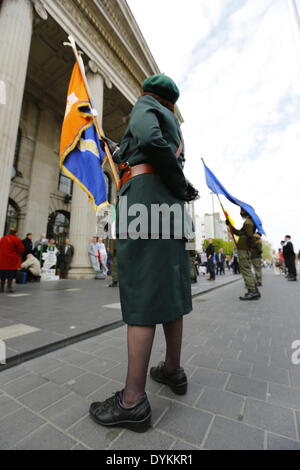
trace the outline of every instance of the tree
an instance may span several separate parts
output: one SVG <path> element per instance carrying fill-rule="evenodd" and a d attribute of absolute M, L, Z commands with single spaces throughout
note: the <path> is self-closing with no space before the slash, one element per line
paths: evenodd
<path fill-rule="evenodd" d="M 233 252 L 235 248 L 235 245 L 233 241 L 226 241 L 222 239 L 220 239 L 216 238 L 218 239 L 213 239 L 213 243 L 215 247 L 215 251 L 217 252 L 220 248 L 223 248 L 225 254 L 227 255 L 231 255 Z M 208 239 L 205 239 L 203 243 L 203 250 L 205 251 L 208 245 Z"/>

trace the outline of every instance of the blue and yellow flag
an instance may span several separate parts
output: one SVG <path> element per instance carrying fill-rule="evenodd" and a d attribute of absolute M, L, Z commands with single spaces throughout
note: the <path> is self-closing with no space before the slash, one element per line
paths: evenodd
<path fill-rule="evenodd" d="M 74 67 L 69 86 L 66 110 L 62 129 L 60 147 L 60 166 L 66 175 L 79 184 L 83 190 L 87 193 L 96 210 L 108 204 L 107 197 L 107 190 L 103 170 L 103 165 L 105 153 L 102 149 L 100 143 L 100 139 L 93 118 L 91 106 L 80 69 L 77 62 Z"/>
<path fill-rule="evenodd" d="M 246 203 L 237 199 L 229 193 L 212 172 L 205 164 L 203 160 L 203 162 L 207 186 L 208 186 L 211 191 L 216 194 L 220 194 L 225 196 L 230 202 L 239 206 L 243 209 L 249 214 L 259 233 L 265 234 L 262 224 L 261 220 L 256 213 L 253 207 Z"/>

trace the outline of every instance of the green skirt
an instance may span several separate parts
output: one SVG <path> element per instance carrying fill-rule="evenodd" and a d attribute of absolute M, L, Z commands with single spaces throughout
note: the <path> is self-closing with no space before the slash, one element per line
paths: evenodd
<path fill-rule="evenodd" d="M 192 311 L 192 303 L 189 264 L 189 253 L 185 248 L 185 241 L 172 239 L 168 240 L 159 239 L 155 240 L 138 239 L 138 240 L 126 239 L 128 240 L 117 240 L 118 273 L 120 290 L 120 295 L 123 319 L 128 325 L 147 326 L 174 321 L 184 315 Z"/>

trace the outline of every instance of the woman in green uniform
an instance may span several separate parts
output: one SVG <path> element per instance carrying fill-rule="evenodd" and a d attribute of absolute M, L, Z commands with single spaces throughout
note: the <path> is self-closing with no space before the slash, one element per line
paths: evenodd
<path fill-rule="evenodd" d="M 150 373 L 152 379 L 170 386 L 174 393 L 183 394 L 187 392 L 187 377 L 180 365 L 182 334 L 182 317 L 192 311 L 189 259 L 186 243 L 188 235 L 184 231 L 186 218 L 184 208 L 185 202 L 195 199 L 198 193 L 185 178 L 183 173 L 184 149 L 180 127 L 174 112 L 174 106 L 179 97 L 179 91 L 174 81 L 164 75 L 154 75 L 145 80 L 142 94 L 133 109 L 129 125 L 119 148 L 113 155 L 114 159 L 119 165 L 121 180 L 117 210 L 117 251 L 120 294 L 123 319 L 128 326 L 128 369 L 125 389 L 103 402 L 93 403 L 90 408 L 91 417 L 99 424 L 109 426 L 122 426 L 138 432 L 146 431 L 151 426 L 151 409 L 145 391 L 146 378 L 156 325 L 163 324 L 166 343 L 166 358 L 156 367 L 152 367 Z"/>

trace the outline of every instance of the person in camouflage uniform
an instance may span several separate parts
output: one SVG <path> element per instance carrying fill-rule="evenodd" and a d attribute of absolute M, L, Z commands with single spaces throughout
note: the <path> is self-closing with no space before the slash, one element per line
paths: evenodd
<path fill-rule="evenodd" d="M 112 258 L 111 273 L 112 281 L 109 287 L 118 287 L 118 267 L 117 260 L 116 251 L 115 247 L 112 251 Z"/>
<path fill-rule="evenodd" d="M 251 250 L 251 262 L 254 269 L 256 284 L 256 286 L 262 286 L 262 258 L 263 250 L 262 245 L 261 234 L 257 233 L 253 235 L 255 241 Z"/>
<path fill-rule="evenodd" d="M 239 260 L 239 268 L 244 280 L 245 286 L 248 292 L 242 297 L 240 297 L 240 300 L 256 300 L 260 298 L 260 294 L 257 288 L 255 278 L 252 271 L 251 266 L 251 249 L 253 245 L 254 241 L 254 235 L 256 228 L 249 214 L 243 209 L 241 209 L 240 216 L 245 219 L 245 221 L 242 228 L 239 230 L 232 226 L 232 232 L 240 237 L 237 243 L 238 256 Z M 227 218 L 226 223 L 227 225 L 231 225 Z"/>

